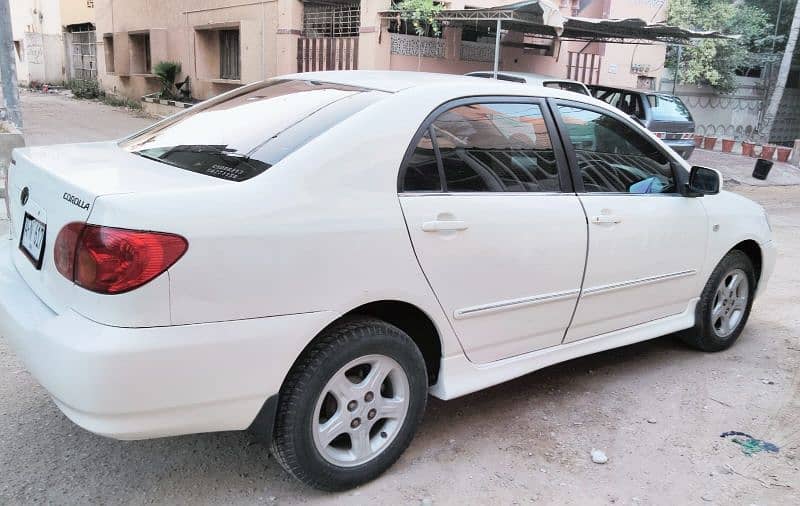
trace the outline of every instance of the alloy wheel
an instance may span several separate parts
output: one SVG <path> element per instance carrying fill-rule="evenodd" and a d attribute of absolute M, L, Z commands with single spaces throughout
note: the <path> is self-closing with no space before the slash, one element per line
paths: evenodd
<path fill-rule="evenodd" d="M 749 296 L 749 283 L 746 273 L 741 269 L 733 269 L 724 275 L 718 286 L 712 304 L 711 317 L 711 323 L 715 333 L 719 337 L 726 337 L 734 332 L 746 313 Z"/>
<path fill-rule="evenodd" d="M 386 449 L 397 435 L 406 417 L 409 406 L 409 381 L 403 368 L 394 360 L 386 356 L 377 354 L 364 356 L 351 361 L 338 370 L 327 383 L 316 402 L 312 427 L 314 443 L 319 454 L 329 463 L 343 467 L 353 467 L 369 462 Z"/>

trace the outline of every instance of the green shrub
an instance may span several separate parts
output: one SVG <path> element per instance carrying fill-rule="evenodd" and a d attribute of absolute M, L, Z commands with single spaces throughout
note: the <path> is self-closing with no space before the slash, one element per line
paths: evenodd
<path fill-rule="evenodd" d="M 140 101 L 128 98 L 129 97 L 104 94 L 101 100 L 104 104 L 116 107 L 124 107 L 130 109 L 139 110 L 143 109 Z"/>
<path fill-rule="evenodd" d="M 101 98 L 104 94 L 103 90 L 101 89 L 98 81 L 94 80 L 83 80 L 71 79 L 66 84 L 76 98 L 87 99 L 92 99 Z"/>
<path fill-rule="evenodd" d="M 181 62 L 159 61 L 153 68 L 153 74 L 158 78 L 161 83 L 161 98 L 166 99 L 175 99 L 174 86 L 178 75 L 181 71 Z"/>

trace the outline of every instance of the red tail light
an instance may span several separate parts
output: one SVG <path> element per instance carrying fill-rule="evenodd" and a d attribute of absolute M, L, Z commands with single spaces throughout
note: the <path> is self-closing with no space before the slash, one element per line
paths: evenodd
<path fill-rule="evenodd" d="M 158 232 L 139 231 L 78 223 L 70 223 L 63 227 L 56 239 L 54 246 L 55 265 L 60 273 L 83 288 L 102 294 L 116 294 L 126 292 L 142 286 L 167 270 L 186 252 L 188 245 L 186 239 L 178 235 Z"/>

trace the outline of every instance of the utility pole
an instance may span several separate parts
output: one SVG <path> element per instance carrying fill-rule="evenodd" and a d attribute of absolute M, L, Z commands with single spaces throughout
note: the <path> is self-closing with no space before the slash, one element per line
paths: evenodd
<path fill-rule="evenodd" d="M 769 142 L 770 135 L 777 115 L 784 92 L 785 87 L 790 70 L 794 52 L 800 31 L 800 0 L 796 4 L 791 26 L 779 71 L 772 94 L 762 117 L 759 127 L 759 141 L 765 143 Z"/>
<path fill-rule="evenodd" d="M 775 53 L 775 45 L 776 41 L 775 40 L 778 34 L 778 24 L 780 20 L 781 17 L 783 0 L 780 0 L 779 2 L 777 14 L 775 23 L 774 32 L 774 36 L 772 42 L 772 46 L 771 51 Z"/>
<path fill-rule="evenodd" d="M 675 69 L 673 73 L 672 95 L 675 96 L 676 86 L 679 79 L 680 72 L 680 68 L 682 56 L 682 45 L 678 44 L 677 47 L 677 56 Z"/>
<path fill-rule="evenodd" d="M 18 128 L 22 129 L 22 117 L 19 102 L 19 94 L 16 69 L 15 58 L 9 0 L 0 0 L 0 79 L 2 83 L 3 96 L 5 100 L 8 118 Z"/>

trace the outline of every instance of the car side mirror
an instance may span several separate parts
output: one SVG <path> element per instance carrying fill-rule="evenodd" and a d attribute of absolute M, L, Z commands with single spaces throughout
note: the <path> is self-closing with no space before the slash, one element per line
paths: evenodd
<path fill-rule="evenodd" d="M 693 166 L 690 171 L 689 181 L 685 186 L 685 196 L 694 197 L 700 197 L 704 195 L 711 195 L 718 194 L 722 185 L 722 178 L 721 173 L 714 169 L 700 166 Z"/>

